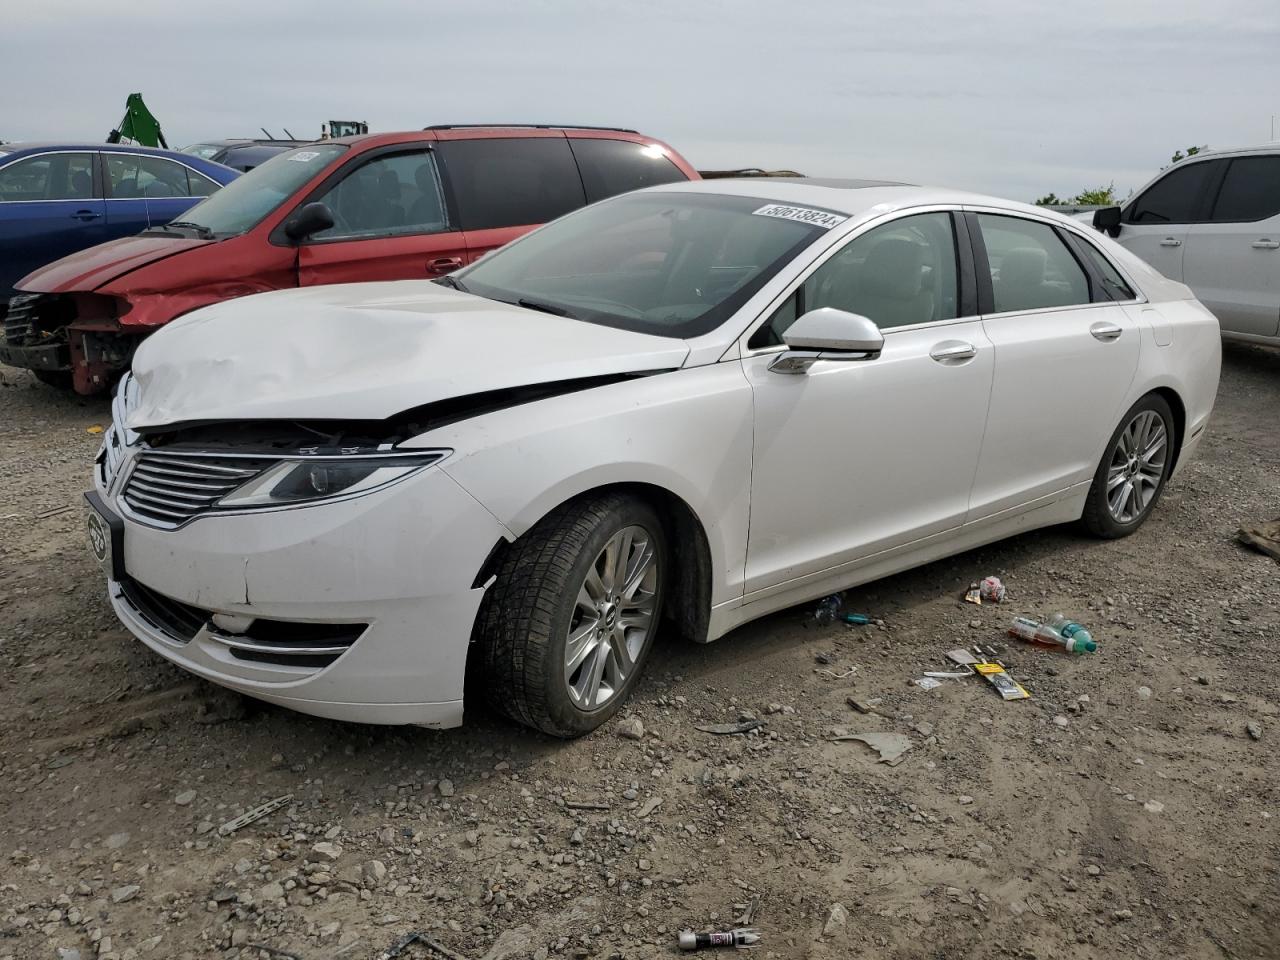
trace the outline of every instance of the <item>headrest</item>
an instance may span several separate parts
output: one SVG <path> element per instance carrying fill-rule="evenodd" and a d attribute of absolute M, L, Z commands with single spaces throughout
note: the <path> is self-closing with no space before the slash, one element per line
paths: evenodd
<path fill-rule="evenodd" d="M 920 243 L 904 238 L 891 237 L 881 240 L 867 255 L 860 272 L 860 289 L 865 294 L 889 299 L 904 300 L 916 297 L 920 292 L 923 274 L 924 248 Z"/>
<path fill-rule="evenodd" d="M 1004 255 L 999 268 L 999 281 L 1002 286 L 1021 287 L 1032 287 L 1041 285 L 1044 281 L 1047 257 L 1046 252 L 1040 248 L 1015 248 Z"/>

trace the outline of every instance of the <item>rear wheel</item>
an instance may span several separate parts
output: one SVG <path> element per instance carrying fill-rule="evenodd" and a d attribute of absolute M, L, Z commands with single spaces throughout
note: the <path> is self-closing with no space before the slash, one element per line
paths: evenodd
<path fill-rule="evenodd" d="M 617 493 L 573 501 L 553 512 L 512 546 L 482 604 L 476 628 L 489 704 L 513 719 L 558 737 L 575 737 L 591 731 L 615 714 L 636 684 L 649 655 L 660 618 L 669 565 L 664 530 L 656 513 L 646 503 Z"/>
<path fill-rule="evenodd" d="M 1095 473 L 1082 518 L 1087 529 L 1096 536 L 1110 539 L 1126 536 L 1138 529 L 1151 513 L 1161 494 L 1173 461 L 1172 457 L 1176 436 L 1173 415 L 1166 401 L 1153 394 L 1139 400 L 1122 418 Z"/>

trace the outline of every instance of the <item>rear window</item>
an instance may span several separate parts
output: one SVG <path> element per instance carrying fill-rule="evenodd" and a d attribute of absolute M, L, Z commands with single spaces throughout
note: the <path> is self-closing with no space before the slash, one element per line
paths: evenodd
<path fill-rule="evenodd" d="M 594 202 L 615 195 L 646 187 L 687 180 L 685 174 L 671 161 L 661 146 L 609 139 L 587 138 L 571 138 L 570 142 L 581 173 L 587 202 Z"/>
<path fill-rule="evenodd" d="M 567 140 L 560 137 L 502 138 L 444 141 L 437 145 L 457 202 L 460 225 L 464 231 L 541 224 L 583 206 L 586 202 L 581 179 Z"/>
<path fill-rule="evenodd" d="M 1214 206 L 1212 220 L 1224 222 L 1250 222 L 1270 218 L 1280 213 L 1280 156 L 1237 157 L 1231 161 Z"/>

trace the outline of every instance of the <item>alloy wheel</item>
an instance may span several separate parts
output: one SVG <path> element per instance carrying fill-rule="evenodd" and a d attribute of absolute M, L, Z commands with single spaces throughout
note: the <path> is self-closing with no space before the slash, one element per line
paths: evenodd
<path fill-rule="evenodd" d="M 657 552 L 652 536 L 642 527 L 631 524 L 613 535 L 592 563 L 577 593 L 565 646 L 564 676 L 570 698 L 579 709 L 591 711 L 604 706 L 621 690 L 633 671 L 652 634 L 661 576 Z"/>
<path fill-rule="evenodd" d="M 1168 437 L 1164 419 L 1152 410 L 1143 410 L 1134 417 L 1121 433 L 1112 452 L 1107 473 L 1106 499 L 1109 513 L 1116 522 L 1124 524 L 1131 523 L 1141 517 L 1153 500 L 1163 480 L 1168 450 Z"/>

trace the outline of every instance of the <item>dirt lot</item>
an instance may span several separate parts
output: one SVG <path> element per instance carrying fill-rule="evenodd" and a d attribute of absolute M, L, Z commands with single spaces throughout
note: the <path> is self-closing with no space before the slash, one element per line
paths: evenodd
<path fill-rule="evenodd" d="M 168 666 L 116 626 L 83 541 L 78 500 L 108 407 L 60 395 L 14 370 L 0 369 L 0 544 L 0 958 L 375 958 L 416 930 L 471 960 L 523 957 L 669 957 L 679 928 L 714 929 L 750 910 L 765 939 L 756 956 L 787 958 L 1280 958 L 1280 565 L 1233 542 L 1240 522 L 1280 516 L 1280 353 L 1229 346 L 1211 436 L 1142 532 L 1124 541 L 1098 544 L 1064 528 L 1027 535 L 851 591 L 847 607 L 882 618 L 883 626 L 814 625 L 800 608 L 749 626 L 707 648 L 666 641 L 624 719 L 642 721 L 641 739 L 627 739 L 621 719 L 577 743 L 552 742 L 480 713 L 455 732 L 370 728 L 315 720 L 227 695 Z M 1101 653 L 1081 659 L 1013 646 L 1004 657 L 1034 699 L 1006 704 L 978 680 L 950 681 L 930 692 L 909 684 L 956 645 L 999 641 L 1012 614 L 1075 613 L 1103 643 Z M 832 730 L 903 732 L 914 744 L 898 766 L 881 765 L 862 743 L 830 740 Z M 968 583 L 990 573 L 1005 578 L 1012 600 L 999 607 L 958 602 Z M 289 793 L 291 804 L 225 838 L 215 828 L 248 808 Z M 694 724 L 763 719 L 748 736 L 713 736 Z M 876 715 L 852 711 L 847 697 L 882 698 Z M 402 957 L 438 956 L 413 944 Z"/>

